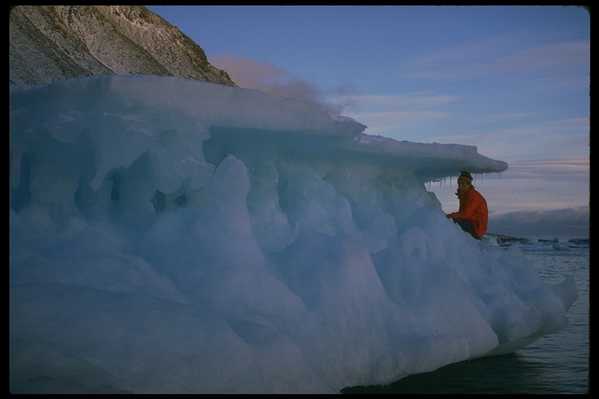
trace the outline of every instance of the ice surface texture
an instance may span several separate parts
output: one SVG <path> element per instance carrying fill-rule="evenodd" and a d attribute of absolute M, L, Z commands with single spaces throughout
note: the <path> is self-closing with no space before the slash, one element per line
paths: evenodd
<path fill-rule="evenodd" d="M 475 241 L 445 217 L 434 194 L 425 191 L 424 181 L 457 174 L 463 167 L 479 173 L 504 170 L 507 165 L 478 155 L 474 147 L 400 142 L 362 134 L 364 126 L 348 118 L 333 117 L 314 104 L 273 97 L 254 91 L 174 78 L 110 76 L 73 80 L 10 94 L 10 380 L 12 392 L 78 392 L 205 393 L 334 392 L 351 385 L 380 384 L 470 358 L 511 351 L 566 324 L 566 311 L 577 296 L 570 279 L 555 287 L 546 286 L 517 250 L 506 250 Z"/>

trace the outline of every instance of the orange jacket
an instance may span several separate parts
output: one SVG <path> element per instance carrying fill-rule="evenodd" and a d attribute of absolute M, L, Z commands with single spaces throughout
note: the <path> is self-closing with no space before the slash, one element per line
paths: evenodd
<path fill-rule="evenodd" d="M 479 238 L 483 236 L 487 231 L 488 217 L 488 210 L 486 201 L 482 195 L 472 187 L 459 197 L 459 211 L 448 215 L 451 219 L 458 219 L 470 221 L 473 225 L 474 229 L 474 234 Z"/>

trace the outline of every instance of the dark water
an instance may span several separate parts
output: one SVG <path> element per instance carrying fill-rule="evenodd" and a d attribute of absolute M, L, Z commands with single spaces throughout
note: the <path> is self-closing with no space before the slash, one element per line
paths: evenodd
<path fill-rule="evenodd" d="M 344 389 L 342 393 L 528 393 L 533 394 L 566 393 L 576 394 L 589 392 L 589 248 L 571 248 L 567 251 L 558 251 L 548 248 L 545 250 L 533 250 L 524 252 L 544 280 L 550 283 L 561 281 L 564 274 L 574 273 L 578 290 L 578 298 L 567 313 L 569 325 L 560 331 L 546 336 L 511 354 L 462 362 L 450 365 L 429 373 L 409 376 L 392 384 L 384 386 L 353 387 Z"/>

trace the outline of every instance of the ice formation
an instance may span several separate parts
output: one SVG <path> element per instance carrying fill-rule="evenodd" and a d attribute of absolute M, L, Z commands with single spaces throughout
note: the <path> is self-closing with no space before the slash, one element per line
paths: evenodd
<path fill-rule="evenodd" d="M 463 167 L 478 173 L 505 170 L 506 164 L 478 155 L 475 147 L 401 142 L 362 134 L 364 126 L 348 118 L 331 116 L 314 104 L 273 97 L 254 91 L 174 78 L 106 76 L 65 81 L 48 86 L 10 92 L 10 383 L 12 392 L 268 393 L 337 392 L 346 386 L 384 383 L 467 359 L 512 351 L 565 325 L 567 310 L 577 296 L 571 277 L 558 286 L 546 286 L 520 253 L 475 241 L 446 219 L 435 196 L 425 190 L 425 182 L 458 174 Z"/>

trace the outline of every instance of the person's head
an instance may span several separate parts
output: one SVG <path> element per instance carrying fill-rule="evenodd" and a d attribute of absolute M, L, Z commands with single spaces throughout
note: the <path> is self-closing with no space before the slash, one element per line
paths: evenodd
<path fill-rule="evenodd" d="M 460 190 L 464 190 L 470 188 L 472 185 L 472 177 L 469 172 L 463 170 L 458 178 L 458 189 Z"/>

